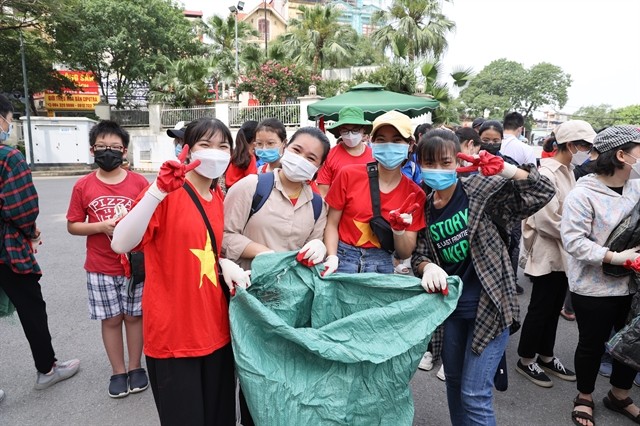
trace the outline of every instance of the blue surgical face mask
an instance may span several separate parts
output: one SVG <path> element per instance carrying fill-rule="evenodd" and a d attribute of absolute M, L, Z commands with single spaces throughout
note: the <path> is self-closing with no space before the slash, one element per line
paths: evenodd
<path fill-rule="evenodd" d="M 263 162 L 267 163 L 271 163 L 277 161 L 281 157 L 280 148 L 274 148 L 272 149 L 255 149 L 256 154 Z"/>
<path fill-rule="evenodd" d="M 372 144 L 372 150 L 374 159 L 386 169 L 391 170 L 395 169 L 400 166 L 405 159 L 407 159 L 408 153 L 409 145 L 405 143 L 376 143 L 378 142 Z"/>
<path fill-rule="evenodd" d="M 443 190 L 457 183 L 457 172 L 454 170 L 432 169 L 425 168 L 421 168 L 422 179 L 425 184 L 431 188 L 435 190 Z"/>
<path fill-rule="evenodd" d="M 8 131 L 5 131 L 0 128 L 0 143 L 5 141 L 9 139 L 10 136 L 13 129 L 13 124 L 8 122 L 5 118 L 0 115 L 0 116 L 3 120 L 4 121 L 8 123 L 9 125 Z"/>

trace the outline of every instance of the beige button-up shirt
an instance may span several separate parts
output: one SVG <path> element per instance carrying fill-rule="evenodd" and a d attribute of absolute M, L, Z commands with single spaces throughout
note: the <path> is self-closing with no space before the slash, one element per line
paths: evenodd
<path fill-rule="evenodd" d="M 269 197 L 262 207 L 248 220 L 257 183 L 257 175 L 246 176 L 229 189 L 224 202 L 224 236 L 222 246 L 222 256 L 234 261 L 245 269 L 250 269 L 252 259 L 242 258 L 242 253 L 251 242 L 259 243 L 277 252 L 299 250 L 310 240 L 323 238 L 327 214 L 327 206 L 324 200 L 320 217 L 315 223 L 312 202 L 313 193 L 309 185 L 304 185 L 295 207 L 291 202 L 283 189 L 279 176 L 279 169 L 274 170 L 274 187 Z"/>
<path fill-rule="evenodd" d="M 524 272 L 533 276 L 543 276 L 555 271 L 567 271 L 567 254 L 563 247 L 560 231 L 564 200 L 576 183 L 572 168 L 566 166 L 552 158 L 541 159 L 539 171 L 541 175 L 549 178 L 556 189 L 556 195 L 541 209 L 523 222 L 523 250 L 520 256 L 526 256 L 527 260 Z"/>

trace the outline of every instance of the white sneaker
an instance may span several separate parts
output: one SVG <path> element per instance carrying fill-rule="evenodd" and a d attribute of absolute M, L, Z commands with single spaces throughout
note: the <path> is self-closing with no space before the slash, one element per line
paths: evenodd
<path fill-rule="evenodd" d="M 434 368 L 433 367 L 433 357 L 431 352 L 427 351 L 423 356 L 418 366 L 418 368 L 422 370 L 429 371 Z"/>
<path fill-rule="evenodd" d="M 56 362 L 53 367 L 51 372 L 45 374 L 38 372 L 35 387 L 36 390 L 43 390 L 61 381 L 69 378 L 76 374 L 79 368 L 80 361 L 77 358 L 63 362 Z"/>
<path fill-rule="evenodd" d="M 439 380 L 444 381 L 446 380 L 444 370 L 444 365 L 441 365 L 441 366 L 436 375 L 436 376 Z"/>

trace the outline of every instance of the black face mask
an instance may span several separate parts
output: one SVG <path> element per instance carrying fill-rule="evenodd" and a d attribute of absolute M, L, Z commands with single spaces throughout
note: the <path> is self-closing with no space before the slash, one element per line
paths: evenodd
<path fill-rule="evenodd" d="M 117 151 L 113 151 L 108 149 L 101 151 L 94 151 L 94 156 L 96 164 L 102 169 L 107 172 L 109 172 L 115 169 L 121 165 L 123 161 L 123 153 Z"/>
<path fill-rule="evenodd" d="M 501 143 L 493 144 L 495 143 L 486 143 L 482 142 L 480 150 L 484 150 L 488 152 L 493 155 L 497 155 L 501 147 Z"/>

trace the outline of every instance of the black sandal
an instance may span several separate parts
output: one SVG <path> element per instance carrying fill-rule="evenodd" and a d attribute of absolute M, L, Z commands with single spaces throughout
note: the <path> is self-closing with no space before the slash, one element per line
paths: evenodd
<path fill-rule="evenodd" d="M 640 424 L 640 414 L 634 416 L 628 411 L 625 408 L 632 404 L 633 404 L 633 400 L 628 397 L 622 400 L 617 399 L 612 393 L 613 392 L 609 391 L 607 396 L 603 398 L 603 402 L 606 408 L 619 413 L 634 421 L 636 423 Z"/>
<path fill-rule="evenodd" d="M 589 400 L 583 399 L 578 395 L 573 401 L 574 409 L 571 414 L 571 417 L 574 424 L 578 426 L 585 426 L 577 420 L 580 419 L 590 421 L 592 426 L 595 426 L 595 422 L 592 414 L 587 413 L 583 411 L 576 410 L 575 407 L 581 406 L 585 406 L 591 408 L 593 413 L 595 407 L 594 402 Z"/>

